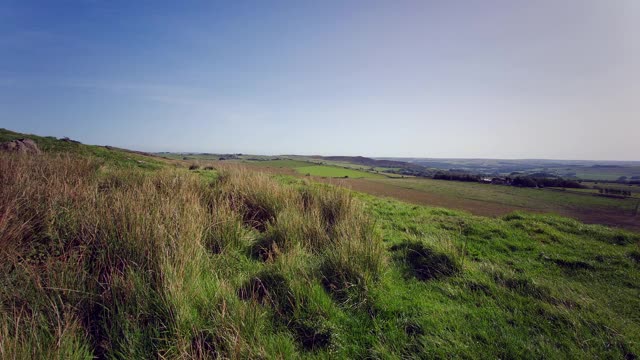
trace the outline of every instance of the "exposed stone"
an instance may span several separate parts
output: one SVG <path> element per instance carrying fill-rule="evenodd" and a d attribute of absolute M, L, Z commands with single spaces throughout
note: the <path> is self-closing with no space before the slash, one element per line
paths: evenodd
<path fill-rule="evenodd" d="M 41 152 L 37 145 L 33 140 L 29 139 L 19 139 L 0 144 L 0 151 L 4 151 L 17 153 L 24 154 L 40 154 Z"/>

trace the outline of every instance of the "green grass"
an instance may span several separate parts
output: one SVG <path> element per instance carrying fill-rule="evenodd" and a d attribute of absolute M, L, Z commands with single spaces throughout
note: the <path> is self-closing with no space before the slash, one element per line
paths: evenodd
<path fill-rule="evenodd" d="M 382 173 L 386 177 L 397 177 L 399 178 L 404 176 L 397 174 L 384 172 L 390 170 L 398 170 L 399 168 L 378 167 L 374 167 L 357 164 L 346 162 L 334 161 L 323 159 L 321 160 L 309 157 L 299 156 L 295 156 L 295 159 L 303 159 L 300 161 L 305 161 L 313 163 L 319 165 L 323 165 L 335 167 L 346 168 L 357 170 L 361 170 L 361 171 Z"/>
<path fill-rule="evenodd" d="M 377 174 L 373 172 L 365 171 L 367 168 L 358 165 L 348 164 L 350 166 L 341 166 L 337 163 L 329 165 L 320 165 L 313 162 L 299 160 L 285 159 L 281 159 L 277 160 L 255 161 L 247 161 L 253 165 L 281 168 L 288 168 L 293 169 L 297 172 L 304 175 L 308 174 L 312 176 L 335 178 L 342 178 L 346 177 L 353 178 L 386 178 L 386 176 L 381 174 Z"/>
<path fill-rule="evenodd" d="M 160 159 L 148 156 L 141 155 L 136 153 L 120 149 L 112 148 L 109 149 L 102 146 L 88 145 L 60 140 L 53 137 L 46 137 L 28 134 L 23 134 L 0 128 L 0 143 L 17 139 L 26 138 L 34 140 L 42 151 L 56 153 L 71 153 L 86 156 L 90 156 L 101 160 L 112 165 L 120 167 L 131 167 L 152 170 L 156 170 L 161 168 L 165 165 Z"/>
<path fill-rule="evenodd" d="M 310 164 L 309 162 L 296 160 L 284 159 L 280 159 L 276 160 L 252 161 L 246 161 L 254 165 L 267 166 L 271 167 L 282 168 L 297 168 L 309 166 Z"/>
<path fill-rule="evenodd" d="M 427 357 L 478 357 L 521 358 L 618 357 L 637 352 L 640 329 L 640 319 L 635 308 L 640 304 L 638 293 L 640 278 L 637 265 L 628 255 L 637 244 L 638 237 L 599 226 L 586 225 L 565 218 L 541 215 L 514 214 L 498 219 L 471 216 L 462 212 L 408 205 L 363 195 L 371 214 L 380 222 L 385 240 L 395 262 L 377 288 L 381 317 L 377 318 L 378 323 L 409 322 L 423 332 L 415 343 L 405 340 L 400 347 L 419 349 L 425 352 Z M 420 281 L 407 274 L 411 267 L 398 245 L 408 242 L 420 242 L 449 255 L 462 264 L 462 273 L 436 281 Z M 384 338 L 404 337 L 391 329 Z"/>
<path fill-rule="evenodd" d="M 349 164 L 350 166 L 341 167 L 336 164 L 328 165 L 319 165 L 308 161 L 288 159 L 279 159 L 277 160 L 251 161 L 245 161 L 253 165 L 266 166 L 264 167 L 286 168 L 293 169 L 297 172 L 304 175 L 308 174 L 312 176 L 335 178 L 370 178 L 379 179 L 386 178 L 387 176 L 373 172 L 365 171 L 363 167 L 355 165 Z M 359 170 L 361 168 L 364 170 Z"/>
<path fill-rule="evenodd" d="M 385 168 L 377 168 L 372 171 L 367 167 L 360 165 L 346 163 L 332 162 L 328 162 L 324 165 L 321 165 L 316 161 L 312 159 L 307 160 L 289 159 L 272 159 L 268 157 L 264 157 L 249 155 L 243 155 L 237 160 L 227 160 L 228 163 L 245 163 L 256 166 L 288 169 L 292 169 L 299 173 L 304 175 L 308 174 L 314 176 L 334 178 L 344 178 L 345 176 L 351 178 L 372 178 L 376 179 L 391 178 L 399 178 L 403 176 L 395 174 L 384 173 Z M 171 159 L 180 160 L 185 156 L 194 161 L 218 160 L 218 156 L 198 154 L 193 155 L 171 154 L 163 154 L 163 156 Z M 248 159 L 263 158 L 265 160 L 250 160 Z M 303 157 L 295 157 L 303 159 Z"/>
<path fill-rule="evenodd" d="M 348 177 L 349 178 L 369 178 L 378 179 L 387 178 L 383 175 L 362 171 L 350 169 L 341 168 L 332 166 L 318 165 L 311 165 L 313 166 L 298 167 L 294 169 L 301 174 L 321 177 L 340 178 Z"/>
<path fill-rule="evenodd" d="M 598 193 L 598 188 L 605 188 L 623 190 L 629 191 L 635 195 L 640 195 L 640 185 L 631 184 L 633 185 L 626 184 L 614 183 L 590 182 L 583 182 L 583 184 Z"/>
<path fill-rule="evenodd" d="M 585 167 L 575 168 L 571 170 L 571 171 L 576 173 L 576 177 L 583 179 L 596 180 L 606 180 L 610 181 L 617 180 L 619 177 L 624 176 L 630 177 L 640 175 L 640 166 L 628 166 L 626 167 L 611 167 L 607 168 L 597 167 L 593 168 Z"/>
<path fill-rule="evenodd" d="M 480 217 L 447 209 L 418 206 L 358 193 L 289 176 L 273 176 L 246 169 L 190 170 L 164 165 L 154 172 L 98 157 L 108 154 L 79 152 L 69 155 L 56 152 L 39 156 L 0 155 L 0 306 L 0 358 L 55 358 L 74 359 L 107 358 L 319 358 L 636 358 L 640 352 L 640 234 L 580 222 L 558 216 L 515 213 L 499 218 Z M 512 198 L 516 195 L 495 193 L 481 196 Z M 448 188 L 440 191 L 463 192 L 473 188 Z"/>

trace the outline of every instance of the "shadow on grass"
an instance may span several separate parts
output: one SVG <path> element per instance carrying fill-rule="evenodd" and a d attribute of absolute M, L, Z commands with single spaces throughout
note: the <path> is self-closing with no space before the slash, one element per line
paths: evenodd
<path fill-rule="evenodd" d="M 321 316 L 310 311 L 307 307 L 308 299 L 300 299 L 294 295 L 287 279 L 280 273 L 270 270 L 266 270 L 257 274 L 244 284 L 238 291 L 238 296 L 242 299 L 248 301 L 255 301 L 274 310 L 273 322 L 285 327 L 292 332 L 297 342 L 306 350 L 315 350 L 327 348 L 331 343 L 332 331 Z"/>

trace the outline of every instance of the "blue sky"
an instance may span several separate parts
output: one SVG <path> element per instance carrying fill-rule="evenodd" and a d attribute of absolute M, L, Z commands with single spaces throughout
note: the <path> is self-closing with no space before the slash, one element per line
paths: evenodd
<path fill-rule="evenodd" d="M 0 127 L 43 135 L 68 136 L 87 143 L 106 144 L 148 151 L 182 151 L 385 156 L 588 159 L 640 160 L 640 2 L 635 0 L 339 1 L 120 1 L 4 1 L 0 1 Z"/>

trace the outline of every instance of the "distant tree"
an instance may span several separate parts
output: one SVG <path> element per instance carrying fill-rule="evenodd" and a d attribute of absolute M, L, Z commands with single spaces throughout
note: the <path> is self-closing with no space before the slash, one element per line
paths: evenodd
<path fill-rule="evenodd" d="M 452 172 L 438 172 L 433 175 L 433 179 L 444 180 L 458 181 L 469 182 L 476 182 L 480 180 L 480 176 L 478 175 L 466 174 L 465 172 L 464 174 Z"/>
<path fill-rule="evenodd" d="M 517 177 L 512 180 L 512 184 L 513 186 L 522 187 L 537 187 L 537 182 L 533 179 L 529 177 Z"/>

